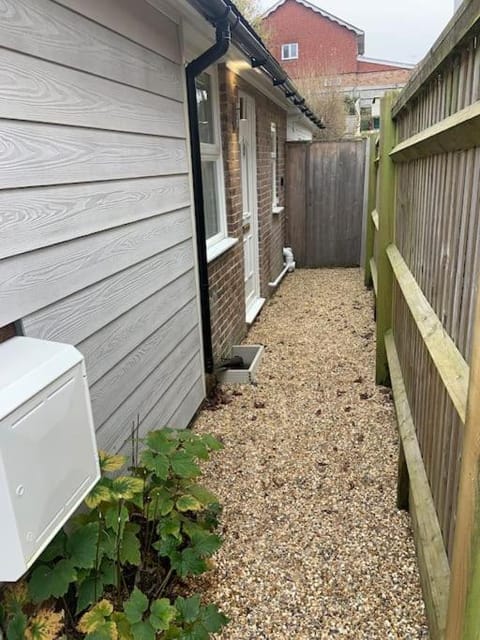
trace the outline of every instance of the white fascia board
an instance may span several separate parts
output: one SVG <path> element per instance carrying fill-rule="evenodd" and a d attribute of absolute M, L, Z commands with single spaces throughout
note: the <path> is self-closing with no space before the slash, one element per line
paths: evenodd
<path fill-rule="evenodd" d="M 357 61 L 366 63 L 375 64 L 394 67 L 407 70 L 414 69 L 416 65 L 415 64 L 398 62 L 380 59 L 373 58 L 362 56 L 357 56 Z"/>

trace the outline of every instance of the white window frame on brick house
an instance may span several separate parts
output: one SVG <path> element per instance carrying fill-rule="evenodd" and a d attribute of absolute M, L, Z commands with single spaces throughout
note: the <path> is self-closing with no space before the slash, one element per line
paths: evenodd
<path fill-rule="evenodd" d="M 271 122 L 271 162 L 272 184 L 272 210 L 274 210 L 278 207 L 279 203 L 278 193 L 277 176 L 277 130 L 276 123 Z"/>
<path fill-rule="evenodd" d="M 299 58 L 299 51 L 298 43 L 287 43 L 281 45 L 281 60 L 293 60 Z"/>
<path fill-rule="evenodd" d="M 207 260 L 210 262 L 236 243 L 236 240 L 228 237 L 228 231 L 226 211 L 225 188 L 220 117 L 220 107 L 217 68 L 212 67 L 199 76 L 207 76 L 209 80 L 209 92 L 208 99 L 210 103 L 210 115 L 212 122 L 204 130 L 211 136 L 209 141 L 202 140 L 202 133 L 201 109 L 199 109 L 199 122 L 201 142 L 200 144 L 203 180 L 205 221 L 206 229 Z M 209 233 L 209 214 L 211 220 L 215 218 L 216 233 Z M 205 173 L 207 169 L 210 174 L 210 182 Z M 199 90 L 197 85 L 197 101 L 199 98 Z M 215 212 L 209 211 L 209 207 L 213 207 Z M 214 183 L 213 191 L 210 185 Z"/>

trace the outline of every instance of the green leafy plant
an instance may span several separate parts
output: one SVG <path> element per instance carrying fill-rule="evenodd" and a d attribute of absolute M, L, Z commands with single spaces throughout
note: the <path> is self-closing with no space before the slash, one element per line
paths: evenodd
<path fill-rule="evenodd" d="M 34 640 L 54 640 L 61 637 L 63 627 L 68 638 L 147 640 L 177 638 L 188 640 L 203 640 L 219 630 L 228 621 L 213 604 L 202 606 L 199 595 L 184 599 L 176 591 L 182 579 L 208 571 L 211 556 L 221 547 L 222 539 L 216 532 L 221 508 L 216 496 L 197 481 L 201 473 L 199 462 L 208 459 L 211 453 L 222 448 L 222 444 L 210 435 L 198 435 L 190 431 L 163 429 L 147 434 L 142 452 L 136 456 L 128 473 L 122 473 L 127 461 L 123 456 L 100 452 L 99 459 L 102 477 L 85 501 L 88 511 L 74 517 L 50 544 L 37 561 L 24 582 L 5 590 L 0 609 L 0 626 L 7 640 L 30 638 Z"/>

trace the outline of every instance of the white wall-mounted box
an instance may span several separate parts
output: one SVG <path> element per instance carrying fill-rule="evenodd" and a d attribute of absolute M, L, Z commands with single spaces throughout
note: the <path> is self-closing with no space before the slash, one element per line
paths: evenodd
<path fill-rule="evenodd" d="M 79 351 L 70 345 L 23 337 L 17 337 L 0 344 L 0 581 L 15 581 L 23 575 L 77 508 L 100 477 L 96 442 L 84 361 Z"/>

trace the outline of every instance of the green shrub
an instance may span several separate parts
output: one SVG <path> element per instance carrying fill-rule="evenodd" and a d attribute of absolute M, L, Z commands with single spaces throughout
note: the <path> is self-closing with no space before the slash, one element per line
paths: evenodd
<path fill-rule="evenodd" d="M 158 639 L 207 640 L 229 621 L 213 604 L 203 606 L 199 595 L 184 599 L 177 593 L 180 579 L 201 574 L 207 570 L 209 559 L 221 546 L 222 540 L 216 531 L 221 510 L 217 497 L 196 481 L 201 474 L 198 462 L 209 458 L 210 452 L 222 449 L 222 444 L 210 435 L 199 435 L 192 432 L 164 429 L 149 433 L 144 442 L 145 447 L 126 475 L 118 475 L 126 463 L 125 457 L 99 452 L 102 477 L 86 500 L 88 511 L 74 517 L 54 539 L 36 562 L 24 581 L 7 587 L 4 591 L 0 608 L 0 626 L 7 640 L 54 640 L 58 638 L 87 638 L 91 640 L 154 640 Z"/>

